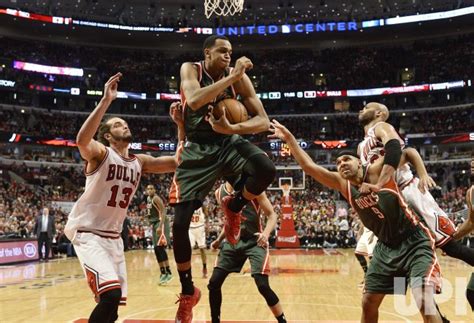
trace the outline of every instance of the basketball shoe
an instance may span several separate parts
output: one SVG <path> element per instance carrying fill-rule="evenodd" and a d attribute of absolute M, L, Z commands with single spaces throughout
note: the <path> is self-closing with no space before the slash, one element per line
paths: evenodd
<path fill-rule="evenodd" d="M 166 278 L 166 284 L 168 284 L 172 279 L 173 281 L 173 275 L 171 274 L 166 274 L 165 280 Z"/>
<path fill-rule="evenodd" d="M 224 213 L 225 217 L 225 221 L 224 225 L 225 231 L 225 235 L 228 242 L 233 245 L 237 244 L 240 239 L 240 232 L 241 212 L 236 213 L 230 210 L 228 206 L 232 198 L 233 197 L 229 195 L 224 197 L 221 202 L 222 209 Z"/>
<path fill-rule="evenodd" d="M 178 299 L 175 303 L 179 303 L 178 311 L 177 311 L 175 319 L 175 323 L 192 323 L 193 313 L 192 311 L 194 306 L 198 303 L 201 297 L 201 292 L 198 288 L 194 286 L 194 294 L 190 295 L 180 294 Z"/>
<path fill-rule="evenodd" d="M 161 274 L 160 277 L 159 281 L 159 285 L 163 285 L 166 284 L 166 277 L 167 275 L 165 274 Z"/>

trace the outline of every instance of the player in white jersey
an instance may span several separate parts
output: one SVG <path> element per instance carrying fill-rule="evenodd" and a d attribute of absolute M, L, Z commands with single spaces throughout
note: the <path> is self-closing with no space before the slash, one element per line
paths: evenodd
<path fill-rule="evenodd" d="M 128 152 L 132 136 L 127 124 L 123 119 L 116 117 L 101 121 L 110 105 L 117 96 L 118 83 L 123 74 L 118 73 L 109 79 L 105 85 L 103 98 L 81 127 L 77 135 L 76 142 L 81 156 L 86 162 L 85 169 L 86 181 L 85 190 L 70 212 L 65 229 L 65 233 L 72 243 L 85 273 L 88 284 L 94 294 L 97 304 L 89 318 L 89 322 L 114 322 L 118 317 L 118 306 L 126 304 L 127 290 L 127 277 L 123 245 L 120 235 L 129 204 L 136 191 L 142 173 L 166 173 L 175 171 L 177 164 L 174 156 L 159 157 L 157 158 L 141 154 L 136 156 Z M 92 139 L 98 130 L 97 140 Z"/>
<path fill-rule="evenodd" d="M 196 210 L 195 210 L 191 219 L 189 232 L 189 236 L 192 249 L 197 244 L 198 248 L 199 248 L 203 266 L 202 273 L 202 278 L 207 278 L 207 268 L 206 245 L 206 238 L 207 216 L 207 211 L 204 210 L 207 209 L 203 206 Z"/>
<path fill-rule="evenodd" d="M 383 104 L 372 102 L 366 105 L 359 113 L 359 121 L 364 128 L 365 137 L 358 147 L 358 153 L 364 166 L 371 164 L 380 157 L 384 156 L 384 165 L 378 183 L 374 185 L 364 184 L 360 191 L 377 190 L 394 174 L 404 198 L 424 220 L 435 235 L 436 245 L 450 256 L 464 261 L 472 266 L 474 265 L 474 249 L 469 248 L 456 241 L 452 237 L 455 232 L 455 226 L 444 211 L 440 208 L 428 190 L 437 185 L 428 174 L 418 153 L 416 166 L 415 165 L 419 178 L 415 178 L 408 165 L 404 165 L 397 169 L 398 163 L 391 157 L 392 151 L 403 149 L 405 144 L 393 127 L 385 121 L 389 118 L 388 108 Z"/>
<path fill-rule="evenodd" d="M 355 251 L 355 255 L 361 266 L 364 272 L 364 280 L 358 286 L 363 286 L 368 266 L 367 262 L 366 257 L 370 260 L 372 257 L 375 246 L 378 240 L 374 233 L 360 223 L 362 227 L 361 233 L 356 245 Z"/>

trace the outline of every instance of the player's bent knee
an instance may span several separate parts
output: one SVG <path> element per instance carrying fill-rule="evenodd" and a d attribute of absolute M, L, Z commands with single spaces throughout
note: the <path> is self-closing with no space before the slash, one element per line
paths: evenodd
<path fill-rule="evenodd" d="M 275 293 L 271 288 L 269 284 L 268 277 L 267 275 L 255 275 L 254 278 L 256 284 L 260 294 L 264 297 L 267 303 L 267 305 L 271 307 L 277 304 L 278 304 L 279 300 L 278 296 Z"/>
<path fill-rule="evenodd" d="M 228 273 L 223 270 L 219 268 L 215 268 L 207 286 L 209 291 L 218 290 L 221 288 L 228 274 Z"/>
<path fill-rule="evenodd" d="M 160 250 L 164 247 L 159 246 L 155 246 L 154 249 L 155 254 L 157 258 L 158 262 L 160 262 L 160 263 L 164 261 L 162 250 Z"/>
<path fill-rule="evenodd" d="M 261 154 L 256 156 L 258 162 L 258 166 L 257 166 L 259 171 L 257 173 L 261 179 L 263 181 L 269 184 L 273 181 L 276 175 L 276 168 L 272 161 L 265 155 Z"/>
<path fill-rule="evenodd" d="M 255 195 L 258 195 L 264 191 L 273 181 L 276 175 L 276 169 L 272 161 L 267 156 L 262 154 L 258 154 L 250 158 L 245 167 L 244 166 L 244 171 L 250 175 L 245 183 L 245 187 L 247 191 Z"/>
<path fill-rule="evenodd" d="M 179 233 L 188 235 L 188 232 L 191 220 L 194 210 L 198 208 L 201 203 L 197 200 L 191 200 L 175 205 L 175 215 L 173 223 L 173 234 L 175 235 L 176 233 L 181 234 Z"/>
<path fill-rule="evenodd" d="M 218 281 L 218 280 L 213 277 L 211 277 L 207 286 L 207 287 L 209 291 L 219 290 L 221 287 L 223 282 Z"/>

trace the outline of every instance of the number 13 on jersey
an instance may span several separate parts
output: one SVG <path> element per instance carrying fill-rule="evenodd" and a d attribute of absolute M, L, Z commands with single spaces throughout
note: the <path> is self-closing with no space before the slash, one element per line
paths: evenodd
<path fill-rule="evenodd" d="M 130 198 L 133 191 L 133 189 L 129 187 L 124 187 L 121 192 L 123 195 L 123 199 L 118 203 L 120 207 L 124 209 L 127 208 L 130 201 Z M 111 187 L 111 196 L 108 202 L 107 201 L 107 206 L 114 207 L 118 206 L 117 205 L 117 197 L 118 193 L 119 185 L 115 185 Z"/>

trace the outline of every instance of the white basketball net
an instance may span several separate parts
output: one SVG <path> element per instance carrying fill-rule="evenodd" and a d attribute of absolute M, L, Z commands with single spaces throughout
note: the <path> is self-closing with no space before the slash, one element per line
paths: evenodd
<path fill-rule="evenodd" d="M 284 185 L 282 185 L 281 188 L 283 195 L 283 197 L 289 197 L 290 194 L 291 186 L 286 184 Z"/>
<path fill-rule="evenodd" d="M 233 15 L 238 12 L 242 12 L 243 8 L 244 0 L 204 0 L 205 12 L 206 18 L 209 18 L 212 14 L 216 14 L 218 16 L 224 16 Z"/>

